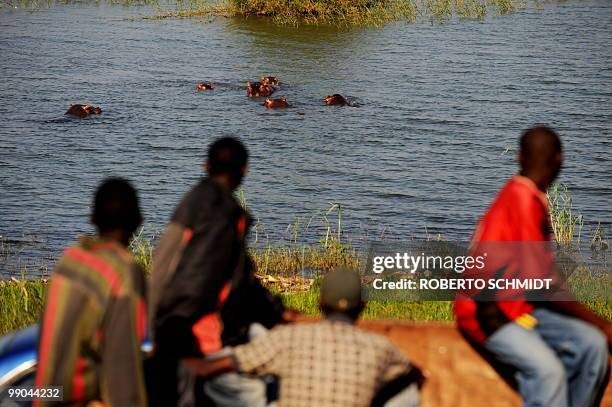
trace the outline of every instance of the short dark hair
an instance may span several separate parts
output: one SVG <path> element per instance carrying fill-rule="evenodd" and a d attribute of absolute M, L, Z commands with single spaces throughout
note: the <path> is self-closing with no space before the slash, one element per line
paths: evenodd
<path fill-rule="evenodd" d="M 541 156 L 543 152 L 550 154 L 555 154 L 562 151 L 562 146 L 560 138 L 556 132 L 549 127 L 540 125 L 528 129 L 524 131 L 520 139 L 520 151 L 526 159 L 530 159 L 535 155 Z"/>
<path fill-rule="evenodd" d="M 208 163 L 208 171 L 210 175 L 227 174 L 237 179 L 241 178 L 242 171 L 248 160 L 248 151 L 241 141 L 232 137 L 224 137 L 216 140 L 209 148 L 207 157 Z"/>
<path fill-rule="evenodd" d="M 142 218 L 139 206 L 138 197 L 136 192 L 129 182 L 121 178 L 110 178 L 103 181 L 98 188 L 95 195 L 92 217 L 92 221 L 100 233 L 116 229 L 120 229 L 132 234 L 142 222 Z"/>

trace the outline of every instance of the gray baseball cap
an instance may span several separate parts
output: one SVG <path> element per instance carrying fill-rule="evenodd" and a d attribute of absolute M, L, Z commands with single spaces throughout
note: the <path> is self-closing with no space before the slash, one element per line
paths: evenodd
<path fill-rule="evenodd" d="M 359 274 L 353 271 L 346 269 L 337 269 L 329 272 L 325 275 L 321 284 L 320 299 L 322 305 L 337 311 L 345 311 L 353 309 L 359 306 L 362 300 L 361 291 L 361 282 Z"/>

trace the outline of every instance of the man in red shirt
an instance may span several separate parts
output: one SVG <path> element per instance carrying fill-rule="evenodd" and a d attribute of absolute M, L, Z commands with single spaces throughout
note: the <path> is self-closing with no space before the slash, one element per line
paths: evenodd
<path fill-rule="evenodd" d="M 542 302 L 529 302 L 527 298 L 533 294 L 526 290 L 507 293 L 496 292 L 493 299 L 481 293 L 460 293 L 455 304 L 455 312 L 459 328 L 471 342 L 484 347 L 497 360 L 514 368 L 519 391 L 524 400 L 524 406 L 562 407 L 567 406 L 594 406 L 604 386 L 608 365 L 608 346 L 612 338 L 611 323 L 594 314 L 578 302 L 565 289 L 560 289 Z M 521 137 L 519 160 L 521 171 L 506 184 L 481 220 L 474 235 L 472 251 L 480 254 L 490 252 L 483 273 L 488 277 L 507 278 L 550 278 L 555 286 L 561 286 L 553 261 L 553 254 L 548 243 L 551 239 L 547 201 L 545 191 L 558 175 L 562 164 L 561 141 L 554 131 L 545 127 L 536 127 L 526 131 Z"/>

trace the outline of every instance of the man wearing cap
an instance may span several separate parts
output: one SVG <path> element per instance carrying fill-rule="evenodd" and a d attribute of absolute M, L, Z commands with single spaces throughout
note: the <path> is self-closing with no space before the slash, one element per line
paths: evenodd
<path fill-rule="evenodd" d="M 384 337 L 358 329 L 355 324 L 364 306 L 361 296 L 361 284 L 359 274 L 346 270 L 337 270 L 327 274 L 322 282 L 320 303 L 325 319 L 319 322 L 287 325 L 274 328 L 268 335 L 260 337 L 247 344 L 235 347 L 232 355 L 212 361 L 192 360 L 187 364 L 201 376 L 207 377 L 228 371 L 238 371 L 254 374 L 271 374 L 280 377 L 279 404 L 285 407 L 338 406 L 364 407 L 374 405 L 384 405 L 389 399 L 394 404 L 401 396 L 401 406 L 418 406 L 418 388 L 423 381 L 423 376 L 394 345 Z"/>

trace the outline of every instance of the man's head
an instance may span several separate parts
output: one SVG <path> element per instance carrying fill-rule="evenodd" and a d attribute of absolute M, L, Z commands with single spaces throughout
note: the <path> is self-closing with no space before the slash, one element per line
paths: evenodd
<path fill-rule="evenodd" d="M 142 221 L 137 195 L 135 190 L 126 180 L 119 178 L 110 178 L 102 182 L 98 188 L 95 195 L 91 220 L 93 224 L 97 227 L 98 231 L 101 236 L 114 236 L 123 243 L 127 245 L 131 236 L 140 225 Z"/>
<path fill-rule="evenodd" d="M 559 136 L 550 128 L 543 126 L 538 126 L 526 130 L 521 137 L 520 142 L 520 147 L 519 160 L 521 168 L 521 174 L 530 178 L 543 190 L 546 190 L 558 175 L 562 166 L 562 146 Z"/>
<path fill-rule="evenodd" d="M 328 272 L 325 276 L 321 284 L 320 297 L 320 303 L 321 309 L 325 315 L 337 313 L 344 314 L 354 320 L 357 320 L 364 306 L 361 295 L 361 280 L 358 273 L 345 269 L 339 269 Z"/>
<path fill-rule="evenodd" d="M 247 171 L 248 152 L 244 145 L 237 139 L 230 137 L 225 137 L 217 140 L 209 147 L 207 161 L 205 166 L 210 178 L 221 180 L 231 191 L 238 187 Z"/>

